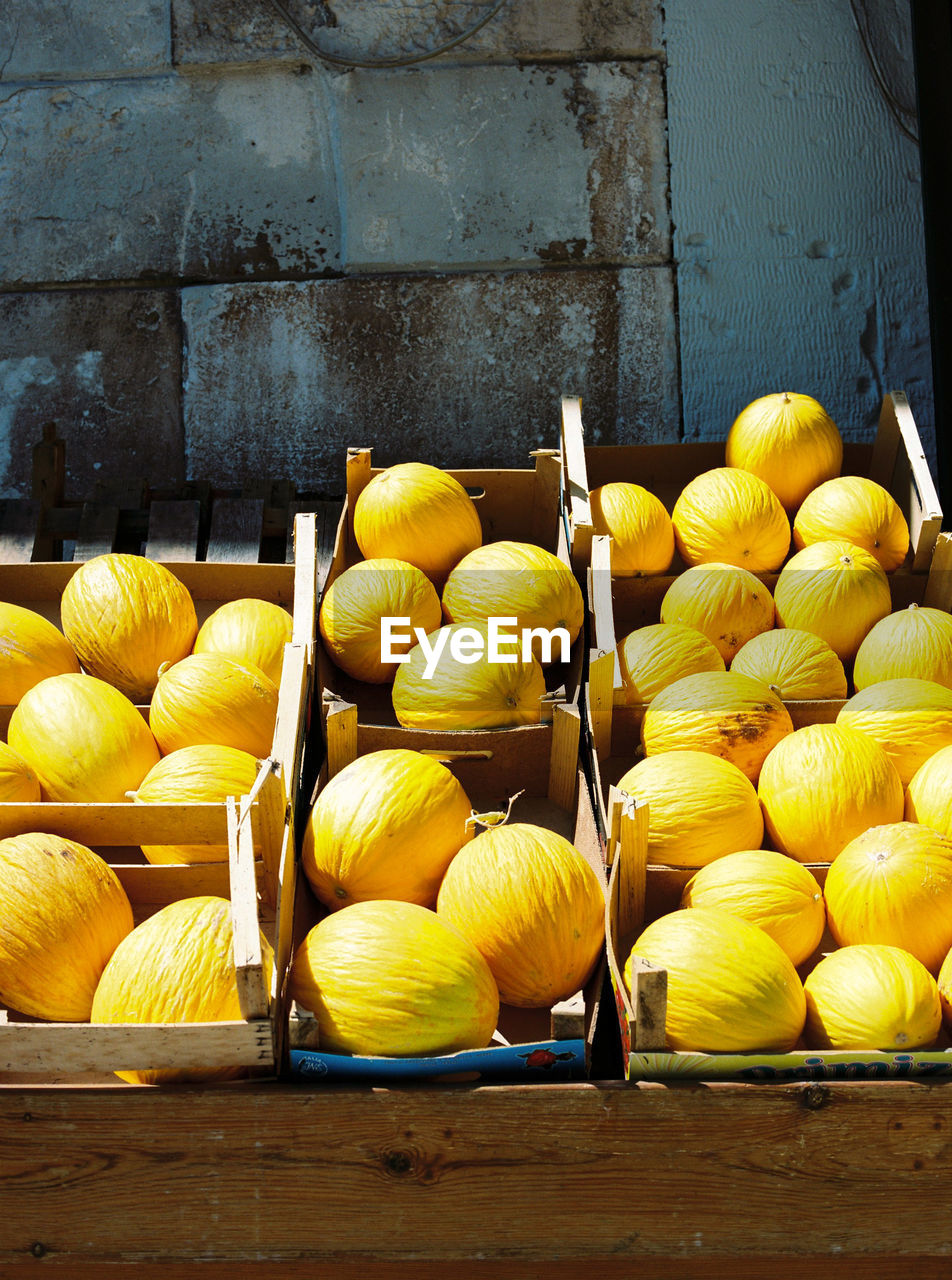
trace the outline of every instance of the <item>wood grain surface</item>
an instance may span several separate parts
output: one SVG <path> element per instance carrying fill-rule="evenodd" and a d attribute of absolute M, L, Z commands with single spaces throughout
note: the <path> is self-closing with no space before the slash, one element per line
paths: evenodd
<path fill-rule="evenodd" d="M 778 1085 L 578 1085 L 378 1089 L 318 1088 L 263 1082 L 180 1090 L 127 1086 L 3 1088 L 0 1097 L 0 1276 L 18 1275 L 39 1262 L 56 1274 L 185 1275 L 200 1260 L 202 1277 L 397 1276 L 625 1276 L 674 1280 L 678 1277 L 887 1277 L 951 1275 L 948 1184 L 952 1166 L 952 1090 L 939 1082 L 881 1081 Z"/>

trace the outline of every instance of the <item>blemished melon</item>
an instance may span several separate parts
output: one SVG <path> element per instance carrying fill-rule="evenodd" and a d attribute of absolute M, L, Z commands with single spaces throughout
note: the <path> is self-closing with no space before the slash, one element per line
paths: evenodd
<path fill-rule="evenodd" d="M 761 928 L 781 946 L 797 967 L 815 952 L 823 936 L 826 918 L 822 890 L 815 876 L 806 866 L 778 852 L 757 848 L 732 852 L 701 868 L 686 884 L 681 897 L 681 907 L 713 907 L 738 916 Z"/>
<path fill-rule="evenodd" d="M 731 671 L 757 678 L 773 689 L 783 701 L 845 699 L 848 692 L 848 683 L 843 663 L 826 642 L 814 633 L 795 629 L 774 629 L 751 638 L 736 654 L 731 663 Z"/>
<path fill-rule="evenodd" d="M 910 545 L 908 525 L 898 503 L 884 487 L 868 477 L 851 475 L 832 478 L 812 490 L 804 499 L 796 513 L 793 526 L 794 544 L 798 549 L 815 542 L 833 539 L 844 539 L 869 551 L 887 573 L 896 569 L 905 561 Z"/>
<path fill-rule="evenodd" d="M 776 610 L 776 625 L 811 631 L 823 638 L 844 662 L 853 658 L 870 629 L 893 609 L 889 581 L 883 568 L 870 552 L 844 540 L 831 540 L 810 544 L 794 554 L 781 569 L 773 593 Z"/>
<path fill-rule="evenodd" d="M 165 566 L 142 555 L 112 552 L 94 557 L 78 566 L 64 589 L 61 600 L 62 629 L 87 672 L 114 685 L 134 702 L 148 703 L 164 664 L 177 662 L 191 651 L 198 629 L 195 607 L 187 587 Z"/>
<path fill-rule="evenodd" d="M 241 662 L 252 664 L 264 672 L 276 685 L 280 685 L 285 646 L 292 639 L 293 617 L 285 607 L 272 601 L 251 597 L 243 597 L 225 602 L 216 608 L 200 626 L 191 651 L 198 653 L 214 652 Z"/>
<path fill-rule="evenodd" d="M 881 680 L 909 677 L 931 680 L 952 689 L 952 614 L 937 608 L 912 604 L 907 608 L 893 611 L 874 625 L 859 646 L 853 666 L 853 682 L 855 690 L 859 691 Z"/>
<path fill-rule="evenodd" d="M 110 1024 L 225 1022 L 243 1020 L 234 953 L 234 932 L 231 902 L 211 894 L 178 899 L 139 923 L 116 948 L 102 974 L 93 999 L 91 1022 Z M 246 1067 L 195 1067 L 181 1068 L 142 1068 L 117 1070 L 115 1074 L 127 1082 L 144 1084 L 213 1082 L 246 1075 Z M 272 947 L 263 933 L 259 932 L 262 974 L 266 989 L 270 989 L 274 961 Z"/>
<path fill-rule="evenodd" d="M 40 613 L 22 606 L 0 601 L 0 705 L 15 706 L 26 691 L 50 675 L 80 672 L 79 659 L 69 642 L 59 629 Z"/>
<path fill-rule="evenodd" d="M 904 816 L 905 821 L 918 823 L 948 837 L 952 837 L 952 745 L 946 745 L 931 755 L 920 765 L 906 786 Z"/>
<path fill-rule="evenodd" d="M 801 393 L 781 392 L 758 397 L 740 412 L 728 432 L 725 455 L 727 465 L 750 471 L 768 483 L 787 510 L 796 510 L 811 490 L 840 473 L 843 451 L 841 434 L 829 414 L 815 398 Z"/>
<path fill-rule="evenodd" d="M 115 872 L 101 857 L 83 844 L 47 833 L 31 832 L 0 840 L 0 1000 L 24 1014 L 52 1021 L 86 1022 L 90 1017 L 94 994 L 104 968 L 117 945 L 134 928 L 131 904 Z"/>
<path fill-rule="evenodd" d="M 854 944 L 837 949 L 824 956 L 803 980 L 807 1006 L 804 1040 L 809 1049 L 904 1050 L 933 1047 L 942 1024 L 941 1000 L 936 979 L 917 958 L 902 948 L 881 944 Z"/>
<path fill-rule="evenodd" d="M 839 724 L 808 724 L 782 739 L 765 758 L 757 785 L 768 835 L 775 848 L 802 862 L 832 862 L 848 842 L 871 826 L 901 821 L 903 810 L 903 786 L 897 770 L 883 748 L 870 737 Z"/>
<path fill-rule="evenodd" d="M 0 802 L 33 804 L 41 801 L 41 790 L 39 780 L 33 768 L 6 743 L 0 742 Z"/>
<path fill-rule="evenodd" d="M 504 823 L 481 832 L 457 854 L 446 870 L 435 904 L 438 916 L 453 925 L 474 944 L 487 961 L 504 1003 L 522 1008 L 543 1008 L 574 995 L 588 980 L 600 956 L 604 942 L 605 888 L 597 873 L 570 841 L 552 830 L 529 823 Z"/>
<path fill-rule="evenodd" d="M 625 772 L 616 784 L 621 791 L 648 803 L 648 859 L 650 863 L 698 868 L 737 850 L 760 847 L 765 828 L 756 790 L 744 773 L 732 762 L 705 752 L 679 749 L 644 758 Z"/>
<path fill-rule="evenodd" d="M 925 827 L 901 821 L 868 828 L 847 843 L 829 869 L 824 887 L 830 931 L 840 947 L 860 943 L 880 943 L 904 948 L 918 958 L 935 975 L 952 945 L 952 839 Z"/>
<path fill-rule="evenodd" d="M 385 649 L 394 654 L 406 654 L 416 642 L 413 628 L 422 628 L 427 635 L 441 626 L 443 616 L 440 599 L 432 582 L 421 569 L 404 561 L 388 558 L 376 558 L 358 562 L 346 569 L 327 588 L 319 611 L 319 629 L 327 652 L 338 667 L 356 680 L 377 684 L 392 682 L 399 665 L 398 661 L 385 661 Z M 399 626 L 393 623 L 384 624 L 383 619 L 400 620 Z"/>
<path fill-rule="evenodd" d="M 625 702 L 634 705 L 649 703 L 661 690 L 683 676 L 703 671 L 724 671 L 725 663 L 714 643 L 700 631 L 684 623 L 663 622 L 639 627 L 618 642 L 617 648 Z"/>
<path fill-rule="evenodd" d="M 687 566 L 714 562 L 731 564 L 757 573 L 777 570 L 789 552 L 791 536 L 789 520 L 780 501 L 767 483 L 748 471 L 726 466 L 702 472 L 684 486 L 673 507 L 672 521 L 677 549 Z"/>
<path fill-rule="evenodd" d="M 189 655 L 161 672 L 149 709 L 149 724 L 163 755 L 186 746 L 209 744 L 235 747 L 259 758 L 266 758 L 271 752 L 278 707 L 278 687 L 259 669 L 248 663 L 241 663 L 214 652 Z"/>
<path fill-rule="evenodd" d="M 455 477 L 429 464 L 417 462 L 395 464 L 373 476 L 355 501 L 353 516 L 354 535 L 364 559 L 392 558 L 411 563 L 422 570 L 436 585 L 441 585 L 455 564 L 482 542 L 482 527 L 474 501 Z"/>
<path fill-rule="evenodd" d="M 289 996 L 316 1017 L 322 1050 L 335 1053 L 400 1057 L 446 1054 L 487 1046 L 495 1030 L 499 1011 L 499 993 L 487 961 L 467 938 L 433 911 L 413 903 L 379 900 L 360 902 L 324 918 L 309 931 L 294 953 L 289 976 Z"/>
<path fill-rule="evenodd" d="M 917 769 L 937 750 L 952 743 L 952 688 L 930 680 L 908 677 L 884 680 L 868 686 L 848 699 L 837 715 L 837 723 L 864 733 L 879 743 L 896 766 L 903 784 L 908 784 Z"/>
<path fill-rule="evenodd" d="M 373 751 L 351 762 L 325 784 L 314 801 L 302 839 L 301 866 L 315 894 L 332 911 L 361 901 L 386 898 L 433 906 L 442 877 L 458 851 L 473 837 L 471 803 L 460 781 L 445 764 L 413 749 L 396 748 Z"/>
<path fill-rule="evenodd" d="M 743 674 L 727 671 L 698 673 L 676 680 L 658 693 L 646 710 L 640 731 L 646 756 L 677 750 L 698 750 L 722 757 L 737 765 L 752 782 L 756 783 L 763 761 L 774 745 L 794 730 L 790 714 L 779 697 L 763 682 Z"/>
<path fill-rule="evenodd" d="M 672 562 L 675 550 L 674 533 L 670 515 L 660 499 L 643 486 L 630 482 L 618 481 L 599 486 L 589 494 L 592 522 L 595 534 L 611 536 L 610 559 L 612 575 L 620 577 L 648 575 L 667 572 Z"/>
<path fill-rule="evenodd" d="M 249 753 L 232 747 L 209 744 L 200 744 L 177 749 L 161 758 L 148 773 L 130 797 L 136 804 L 153 803 L 178 804 L 223 802 L 231 796 L 238 800 L 250 792 L 258 773 L 259 760 Z M 227 861 L 229 856 L 228 844 L 170 844 L 166 845 L 142 845 L 142 852 L 150 864 L 189 864 Z"/>
<path fill-rule="evenodd" d="M 757 576 L 746 569 L 718 562 L 692 566 L 676 576 L 665 592 L 660 608 L 660 620 L 666 623 L 680 623 L 694 627 L 710 639 L 727 665 L 738 651 L 752 636 L 773 628 L 775 617 L 774 601 L 769 589 Z"/>
<path fill-rule="evenodd" d="M 8 745 L 30 766 L 40 781 L 42 800 L 56 802 L 107 803 L 125 801 L 160 757 L 159 747 L 137 707 L 113 685 L 87 674 L 67 673 L 46 678 L 25 694 L 11 715 L 8 730 Z"/>
<path fill-rule="evenodd" d="M 665 1028 L 667 1047 L 675 1051 L 716 1052 L 788 1052 L 797 1044 L 807 1015 L 803 985 L 789 956 L 766 932 L 747 921 L 716 908 L 698 907 L 671 912 L 650 923 L 635 941 L 625 965 L 624 979 L 630 991 L 633 956 L 639 957 L 667 970 L 667 1008 Z"/>

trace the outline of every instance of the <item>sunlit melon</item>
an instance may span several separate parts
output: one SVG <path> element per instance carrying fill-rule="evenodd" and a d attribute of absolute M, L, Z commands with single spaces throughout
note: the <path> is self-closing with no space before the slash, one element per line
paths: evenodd
<path fill-rule="evenodd" d="M 952 745 L 947 745 L 930 755 L 919 767 L 906 786 L 904 817 L 907 821 L 919 823 L 952 839 Z"/>
<path fill-rule="evenodd" d="M 667 588 L 660 607 L 661 622 L 678 622 L 701 631 L 716 647 L 725 663 L 730 663 L 739 648 L 755 635 L 774 627 L 774 600 L 768 587 L 749 570 L 722 563 L 709 563 L 692 567 L 679 574 Z"/>
<path fill-rule="evenodd" d="M 792 392 L 779 392 L 759 397 L 745 407 L 734 421 L 728 433 L 725 455 L 727 465 L 748 470 L 767 482 L 788 511 L 796 509 L 813 488 L 839 474 L 842 463 L 843 443 L 839 430 L 822 405 L 811 396 Z"/>
<path fill-rule="evenodd" d="M 900 821 L 903 811 L 903 786 L 896 769 L 883 748 L 871 738 L 843 725 L 822 723 L 806 725 L 781 740 L 765 758 L 757 786 L 768 835 L 775 848 L 803 862 L 832 862 L 848 842 L 871 826 Z"/>
<path fill-rule="evenodd" d="M 857 691 L 882 680 L 906 677 L 914 677 L 934 681 L 952 689 L 952 615 L 941 609 L 913 604 L 907 608 L 893 611 L 874 625 L 859 646 L 853 668 L 853 683 Z"/>
<path fill-rule="evenodd" d="M 843 540 L 813 543 L 794 554 L 781 570 L 774 588 L 777 626 L 811 631 L 823 638 L 844 662 L 854 657 L 860 645 L 872 626 L 892 610 L 889 581 L 880 564 L 869 551 Z"/>
<path fill-rule="evenodd" d="M 869 551 L 888 573 L 903 564 L 909 549 L 909 532 L 906 520 L 897 502 L 885 488 L 868 477 L 851 475 L 832 478 L 814 489 L 805 497 L 794 518 L 793 533 L 795 546 L 799 549 L 812 543 L 834 539 L 844 539 Z"/>
<path fill-rule="evenodd" d="M 722 757 L 737 765 L 755 784 L 764 760 L 777 741 L 794 730 L 790 714 L 779 697 L 763 682 L 747 675 L 725 671 L 696 673 L 677 680 L 658 693 L 646 710 L 641 729 L 642 742 L 647 756 L 674 750 L 698 750 Z"/>
<path fill-rule="evenodd" d="M 918 824 L 901 821 L 868 828 L 847 844 L 830 867 L 824 887 L 830 931 L 840 946 L 862 943 L 880 943 L 904 948 L 918 958 L 931 973 L 937 973 L 952 944 L 952 839 Z"/>
<path fill-rule="evenodd" d="M 644 487 L 635 483 L 619 481 L 605 484 L 592 491 L 590 497 L 592 523 L 595 534 L 611 536 L 612 541 L 610 551 L 612 575 L 621 577 L 647 575 L 667 572 L 673 559 L 675 548 L 673 527 L 669 513 L 659 498 Z"/>
<path fill-rule="evenodd" d="M 200 626 L 193 647 L 195 653 L 213 652 L 257 667 L 276 684 L 280 684 L 285 645 L 291 641 L 293 620 L 289 611 L 277 603 L 259 598 L 244 597 L 226 602 L 216 608 Z"/>
<path fill-rule="evenodd" d="M 844 699 L 849 691 L 843 663 L 825 640 L 811 632 L 794 629 L 774 629 L 751 638 L 736 654 L 731 663 L 731 671 L 759 679 L 772 688 L 784 701 L 803 700 Z"/>
<path fill-rule="evenodd" d="M 902 1051 L 933 1046 L 942 1025 L 942 1011 L 938 984 L 927 968 L 906 949 L 882 944 L 858 944 L 842 947 L 825 955 L 803 981 L 808 1009 L 803 1039 L 809 1049 L 826 1049 Z"/>
<path fill-rule="evenodd" d="M 885 750 L 895 765 L 904 785 L 908 783 L 918 768 L 937 750 L 952 743 L 952 688 L 930 680 L 909 677 L 879 681 L 854 694 L 837 714 L 837 723 L 857 730 L 876 740 Z"/>
<path fill-rule="evenodd" d="M 219 653 L 191 654 L 163 671 L 156 686 L 149 711 L 149 724 L 163 754 L 185 746 L 208 744 L 235 747 L 259 758 L 267 757 L 271 750 L 277 713 L 278 688 L 264 673 L 250 664 L 237 662 Z"/>
<path fill-rule="evenodd" d="M 702 751 L 679 750 L 643 758 L 624 773 L 617 783 L 619 789 L 648 804 L 648 859 L 651 863 L 698 868 L 737 850 L 757 848 L 763 840 L 764 823 L 755 787 L 740 769 L 729 761 Z"/>
<path fill-rule="evenodd" d="M 407 654 L 415 643 L 414 628 L 421 628 L 426 635 L 440 627 L 443 615 L 439 597 L 433 584 L 423 571 L 405 561 L 385 558 L 376 558 L 357 562 L 338 576 L 327 588 L 319 611 L 319 630 L 327 651 L 336 665 L 355 679 L 369 683 L 386 683 L 392 681 L 398 668 L 398 660 L 386 660 L 386 653 Z"/>
<path fill-rule="evenodd" d="M 681 897 L 681 907 L 713 907 L 738 916 L 761 928 L 779 944 L 795 965 L 800 965 L 817 949 L 825 929 L 825 909 L 821 887 L 813 874 L 806 866 L 777 851 L 750 848 L 730 853 L 701 868 L 686 884 Z"/>
<path fill-rule="evenodd" d="M 622 679 L 624 700 L 631 705 L 649 703 L 659 691 L 683 676 L 704 671 L 725 671 L 724 661 L 713 641 L 695 628 L 683 623 L 663 622 L 637 628 L 619 642 L 617 648 Z"/>
<path fill-rule="evenodd" d="M 80 671 L 80 663 L 70 643 L 58 628 L 40 613 L 16 604 L 0 602 L 0 705 L 15 706 L 27 690 L 48 676 Z"/>
<path fill-rule="evenodd" d="M 684 486 L 674 505 L 671 515 L 677 549 L 688 566 L 711 562 L 732 564 L 755 573 L 777 570 L 790 549 L 790 524 L 781 502 L 766 482 L 747 471 L 729 467 L 710 469 L 695 477 Z"/>
<path fill-rule="evenodd" d="M 35 771 L 25 760 L 6 743 L 0 742 L 0 803 L 38 803 L 41 799 L 40 783 Z"/>
<path fill-rule="evenodd" d="M 788 1052 L 800 1038 L 806 1013 L 803 985 L 792 962 L 777 942 L 755 925 L 719 909 L 700 907 L 671 912 L 650 923 L 635 941 L 625 967 L 625 980 L 630 990 L 633 957 L 639 957 L 667 970 L 666 1043 L 670 1050 L 704 1052 Z"/>

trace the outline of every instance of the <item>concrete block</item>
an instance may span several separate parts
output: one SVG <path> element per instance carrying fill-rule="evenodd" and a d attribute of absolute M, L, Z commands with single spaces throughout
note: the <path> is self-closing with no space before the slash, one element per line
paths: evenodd
<path fill-rule="evenodd" d="M 40 79 L 84 78 L 107 73 L 148 71 L 170 67 L 171 57 L 170 0 L 126 0 L 121 4 L 105 4 L 100 0 L 12 0 L 0 8 L 0 81 L 19 82 Z"/>
<path fill-rule="evenodd" d="M 498 66 L 354 73 L 331 82 L 340 131 L 342 197 L 347 213 L 346 265 L 349 270 L 555 264 L 573 261 L 617 265 L 667 257 L 669 243 L 663 85 L 656 62 L 515 68 Z"/>
<path fill-rule="evenodd" d="M 0 276 L 11 285 L 80 281 L 162 281 L 285 277 L 336 269 L 339 259 L 339 215 L 324 77 L 280 68 L 265 75 L 238 68 L 222 75 L 186 77 L 179 75 L 77 82 L 61 86 L 23 87 L 9 94 L 2 109 L 6 144 L 0 157 L 0 214 L 5 232 L 0 243 Z"/>
<path fill-rule="evenodd" d="M 30 496 L 32 446 L 42 438 L 44 424 L 52 420 L 66 443 L 67 498 L 87 499 L 104 490 L 133 488 L 145 481 L 159 486 L 180 483 L 184 476 L 181 412 L 181 352 L 177 295 L 171 290 L 79 290 L 0 294 L 0 498 Z"/>
<path fill-rule="evenodd" d="M 372 446 L 379 466 L 420 457 L 441 466 L 526 466 L 531 448 L 557 446 L 561 394 L 583 395 L 589 438 L 606 443 L 677 436 L 679 417 L 672 281 L 668 267 L 618 271 L 545 271 L 202 287 L 183 290 L 183 319 L 187 350 L 184 402 L 188 475 L 235 487 L 262 475 L 293 478 L 300 488 L 341 493 L 347 446 Z"/>
<path fill-rule="evenodd" d="M 481 30 L 439 57 L 439 63 L 494 60 L 509 61 L 557 57 L 638 56 L 657 54 L 662 47 L 660 7 L 652 0 L 571 0 L 555 5 L 548 0 L 510 0 Z M 426 5 L 403 3 L 336 4 L 332 1 L 286 0 L 287 8 L 317 46 L 335 57 L 359 61 L 388 61 L 428 53 L 466 33 L 492 9 L 492 2 L 474 4 L 469 0 L 442 0 Z M 180 64 L 314 57 L 267 0 L 172 0 L 176 61 Z"/>

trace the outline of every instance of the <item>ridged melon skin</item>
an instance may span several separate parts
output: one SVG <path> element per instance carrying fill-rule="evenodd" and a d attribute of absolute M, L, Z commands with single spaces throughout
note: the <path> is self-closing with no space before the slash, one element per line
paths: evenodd
<path fill-rule="evenodd" d="M 33 768 L 6 743 L 0 742 L 0 802 L 36 804 L 41 800 L 41 792 L 39 780 Z"/>
<path fill-rule="evenodd" d="M 46 678 L 26 693 L 12 714 L 8 728 L 8 744 L 32 767 L 40 782 L 42 800 L 56 802 L 109 803 L 127 800 L 127 792 L 134 790 L 159 758 L 159 748 L 140 712 L 132 702 L 114 686 L 91 675 L 68 673 Z"/>
<path fill-rule="evenodd" d="M 216 652 L 239 662 L 250 663 L 264 672 L 276 685 L 280 684 L 285 645 L 291 641 L 293 625 L 292 615 L 283 606 L 271 601 L 250 597 L 244 597 L 220 604 L 200 626 L 192 648 L 193 653 Z"/>
<path fill-rule="evenodd" d="M 848 699 L 837 715 L 836 723 L 856 730 L 872 738 L 881 745 L 896 767 L 903 784 L 907 785 L 920 766 L 939 749 L 952 744 L 952 689 L 935 681 L 911 677 L 881 680 L 861 690 Z"/>
<path fill-rule="evenodd" d="M 136 703 L 147 703 L 156 684 L 161 666 L 178 660 L 190 652 L 198 630 L 196 610 L 189 591 L 167 567 L 144 556 L 125 553 L 109 553 L 92 558 L 78 567 L 64 589 L 61 601 L 62 628 L 87 672 L 109 682 Z"/>
<path fill-rule="evenodd" d="M 810 544 L 794 554 L 781 569 L 774 587 L 777 626 L 812 631 L 826 641 L 843 662 L 853 659 L 869 630 L 892 610 L 892 601 L 889 581 L 883 568 L 869 551 L 843 540 L 830 540 Z"/>
<path fill-rule="evenodd" d="M 825 955 L 803 980 L 808 1009 L 804 1037 L 807 1048 L 900 1051 L 933 1047 L 942 1024 L 941 999 L 936 980 L 919 960 L 902 948 L 880 944 L 858 944 L 839 948 Z"/>
<path fill-rule="evenodd" d="M 134 803 L 170 803 L 174 804 L 223 802 L 230 797 L 239 798 L 249 793 L 257 776 L 260 761 L 249 753 L 235 748 L 209 744 L 200 744 L 178 749 L 163 757 L 154 765 L 132 796 Z M 228 861 L 228 845 L 143 845 L 142 852 L 151 864 L 189 864 Z"/>
<path fill-rule="evenodd" d="M 793 530 L 795 546 L 799 549 L 814 542 L 840 538 L 862 547 L 873 554 L 886 572 L 894 571 L 904 562 L 909 550 L 910 542 L 907 522 L 897 502 L 885 488 L 869 477 L 849 475 L 831 478 L 811 491 L 800 505 L 794 520 Z"/>
<path fill-rule="evenodd" d="M 779 499 L 765 481 L 747 470 L 725 466 L 698 474 L 684 486 L 672 509 L 672 521 L 677 549 L 687 566 L 711 562 L 727 563 L 744 568 L 755 574 L 777 570 L 789 551 L 791 539 L 790 522 Z"/>
<path fill-rule="evenodd" d="M 229 746 L 245 751 L 258 758 L 266 758 L 271 752 L 278 705 L 278 687 L 259 669 L 248 663 L 240 663 L 217 653 L 189 654 L 162 673 L 156 686 L 149 711 L 149 725 L 163 755 L 183 747 L 202 744 Z"/>
<path fill-rule="evenodd" d="M 28 608 L 7 602 L 0 602 L 0 705 L 15 706 L 26 692 L 41 680 L 53 675 L 80 672 L 80 662 L 71 644 L 57 627 L 42 615 Z"/>
<path fill-rule="evenodd" d="M 930 756 L 917 770 L 907 785 L 905 794 L 904 819 L 932 829 L 947 837 L 952 837 L 952 744 L 941 748 Z"/>
<path fill-rule="evenodd" d="M 907 608 L 894 611 L 876 623 L 867 634 L 857 652 L 853 669 L 853 687 L 858 691 L 886 679 L 914 677 L 934 681 L 952 689 L 952 614 L 937 608 L 912 604 Z"/>
<path fill-rule="evenodd" d="M 593 527 L 596 534 L 610 536 L 612 540 L 610 551 L 612 575 L 622 577 L 648 575 L 666 572 L 670 567 L 675 551 L 674 532 L 670 516 L 660 499 L 644 487 L 635 483 L 619 481 L 605 484 L 592 491 L 589 496 Z"/>
<path fill-rule="evenodd" d="M 379 750 L 357 758 L 328 781 L 315 800 L 302 839 L 301 866 L 318 899 L 334 911 L 359 901 L 386 898 L 433 906 L 442 878 L 455 855 L 474 835 L 469 821 L 473 807 L 461 783 L 446 765 L 417 751 L 400 748 Z"/>
<path fill-rule="evenodd" d="M 618 642 L 617 648 L 626 701 L 629 705 L 648 704 L 664 687 L 685 675 L 705 671 L 724 671 L 725 664 L 720 652 L 710 639 L 696 628 L 678 622 L 660 622 L 639 627 Z"/>
<path fill-rule="evenodd" d="M 180 1023 L 238 1021 L 242 1019 L 233 949 L 232 905 L 224 898 L 205 895 L 176 900 L 140 923 L 115 950 L 102 975 L 93 1000 L 91 1021 L 97 1023 Z M 223 1068 L 173 1068 L 118 1070 L 114 1074 L 133 1084 L 208 1082 L 245 1075 L 244 1066 Z M 265 980 L 270 985 L 273 968 L 273 951 L 263 933 L 260 940 Z"/>
<path fill-rule="evenodd" d="M 784 701 L 802 700 L 845 699 L 849 690 L 843 663 L 825 640 L 811 632 L 791 628 L 774 629 L 750 638 L 736 654 L 731 664 L 731 671 L 759 679 L 774 689 Z"/>
<path fill-rule="evenodd" d="M 816 486 L 838 475 L 842 466 L 843 442 L 839 430 L 822 405 L 811 396 L 794 392 L 775 392 L 755 399 L 740 412 L 728 432 L 725 453 L 726 465 L 748 469 L 769 484 L 787 510 L 795 510 Z"/>
<path fill-rule="evenodd" d="M 738 650 L 753 636 L 773 628 L 775 620 L 774 600 L 769 589 L 755 574 L 744 568 L 722 562 L 710 562 L 688 568 L 673 580 L 661 601 L 660 616 L 662 623 L 677 622 L 696 628 L 712 641 L 726 665 L 730 663 Z"/>
<path fill-rule="evenodd" d="M 698 907 L 668 913 L 648 925 L 635 941 L 625 966 L 624 979 L 630 991 L 633 957 L 639 957 L 668 970 L 666 1037 L 668 1048 L 677 1051 L 716 1052 L 790 1052 L 800 1038 L 807 1013 L 802 983 L 793 964 L 782 948 L 759 927 L 719 909 Z"/>
<path fill-rule="evenodd" d="M 116 874 L 101 857 L 82 844 L 46 833 L 32 832 L 0 840 L 0 1000 L 22 1013 L 52 1021 L 88 1022 L 96 988 L 106 963 L 133 926 L 132 907 Z"/>
<path fill-rule="evenodd" d="M 587 981 L 600 955 L 604 940 L 605 890 L 593 868 L 567 839 L 548 829 L 527 823 L 507 823 L 484 831 L 462 849 L 447 869 L 437 897 L 436 914 L 458 928 L 486 958 L 504 1003 L 524 1008 L 542 1008 L 575 994 Z"/>
<path fill-rule="evenodd" d="M 446 1054 L 487 1045 L 496 1027 L 500 998 L 490 968 L 474 945 L 432 911 L 413 903 L 382 900 L 358 903 L 328 916 L 311 929 L 294 954 L 289 977 L 290 996 L 317 1017 L 321 1048 L 337 1053 L 400 1057 Z"/>

